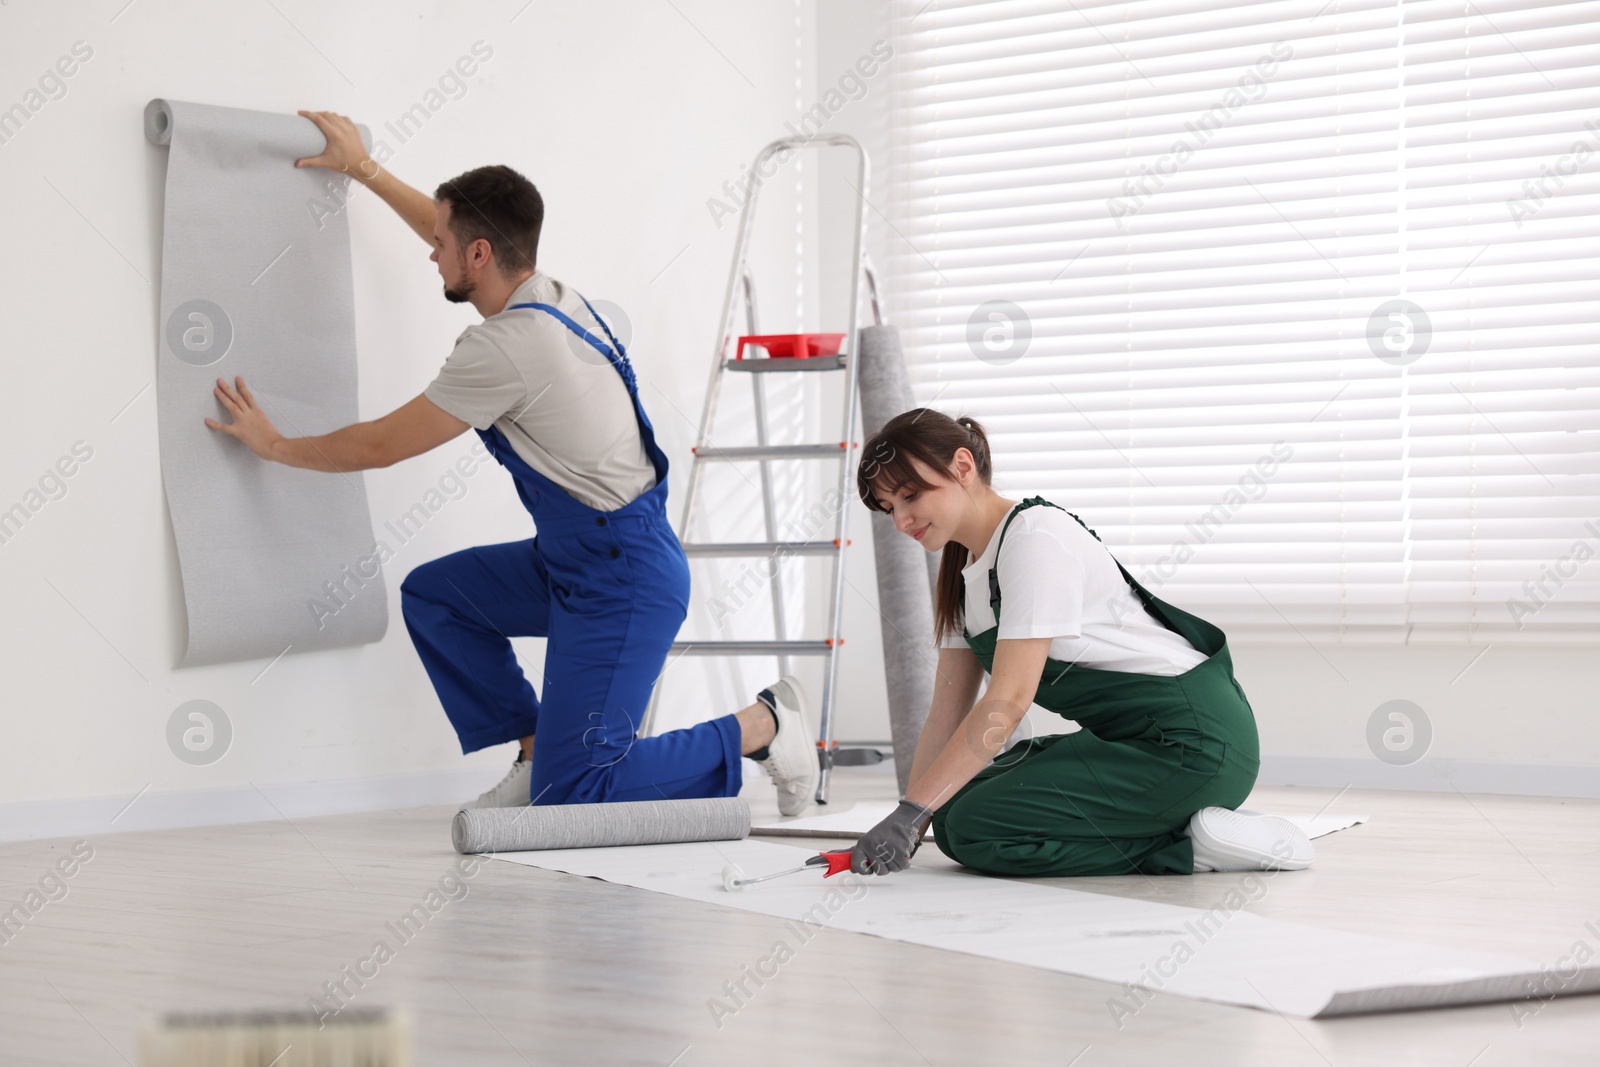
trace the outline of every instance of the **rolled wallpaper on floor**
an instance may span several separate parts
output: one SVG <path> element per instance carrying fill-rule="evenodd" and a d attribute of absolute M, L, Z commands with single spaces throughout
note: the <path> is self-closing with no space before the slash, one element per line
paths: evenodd
<path fill-rule="evenodd" d="M 294 160 L 322 153 L 326 138 L 306 117 L 156 99 L 144 111 L 146 137 L 168 147 L 157 360 L 158 423 L 162 473 L 178 554 L 188 621 L 187 644 L 178 666 L 195 666 L 376 642 L 388 629 L 387 595 L 361 472 L 315 472 L 261 460 L 239 441 L 204 425 L 203 418 L 232 421 L 213 391 L 216 379 L 242 376 L 267 416 L 285 436 L 319 435 L 358 421 L 356 357 L 349 231 L 345 209 L 351 178 L 322 168 L 295 168 Z"/>

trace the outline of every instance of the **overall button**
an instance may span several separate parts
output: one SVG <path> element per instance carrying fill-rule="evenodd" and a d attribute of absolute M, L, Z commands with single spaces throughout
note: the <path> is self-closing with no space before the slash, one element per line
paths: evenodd
<path fill-rule="evenodd" d="M 611 558 L 615 559 L 620 557 L 620 551 L 617 547 L 610 548 L 610 554 Z"/>
<path fill-rule="evenodd" d="M 606 519 L 602 516 L 596 517 L 596 524 L 599 526 L 606 526 Z"/>

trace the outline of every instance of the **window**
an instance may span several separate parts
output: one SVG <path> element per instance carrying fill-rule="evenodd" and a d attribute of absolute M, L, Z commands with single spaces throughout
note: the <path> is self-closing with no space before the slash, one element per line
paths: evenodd
<path fill-rule="evenodd" d="M 1343 0 L 1245 4 L 896 0 L 888 306 L 903 335 L 918 402 L 976 417 L 990 429 L 1001 493 L 1041 493 L 1080 515 L 1151 592 L 1253 639 L 1372 641 L 1591 641 L 1600 636 L 1600 352 L 1600 4 L 1485 1 L 1398 4 Z"/>

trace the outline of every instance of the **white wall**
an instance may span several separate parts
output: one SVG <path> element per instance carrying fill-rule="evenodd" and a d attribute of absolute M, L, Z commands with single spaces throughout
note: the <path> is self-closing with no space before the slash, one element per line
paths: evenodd
<path fill-rule="evenodd" d="M 471 166 L 506 161 L 538 183 L 549 205 L 540 265 L 627 312 L 646 403 L 671 462 L 675 524 L 737 220 L 716 224 L 708 205 L 761 144 L 777 137 L 886 32 L 885 0 L 609 2 L 315 5 L 302 0 L 277 5 L 103 4 L 92 10 L 13 2 L 0 8 L 0 108 L 12 105 L 78 40 L 94 53 L 0 150 L 9 254 L 0 265 L 7 312 L 0 324 L 7 359 L 0 399 L 0 505 L 17 501 L 80 440 L 94 455 L 0 552 L 1 648 L 0 838 L 450 800 L 499 775 L 505 750 L 462 756 L 400 621 L 397 584 L 411 566 L 466 545 L 526 537 L 531 531 L 502 470 L 486 466 L 387 568 L 392 626 L 375 646 L 176 671 L 185 623 L 176 558 L 159 475 L 154 387 L 164 152 L 143 140 L 139 114 L 154 95 L 264 110 L 337 109 L 379 134 L 478 39 L 495 50 L 462 98 L 449 101 L 389 164 L 396 175 L 425 190 Z M 1600 746 L 1595 656 L 1577 649 L 1495 648 L 1461 674 L 1478 649 L 1305 648 L 1237 646 L 1238 671 L 1261 719 L 1266 781 L 1595 793 Z M 377 199 L 359 190 L 351 205 L 363 417 L 381 416 L 422 390 L 473 311 L 443 302 L 427 251 Z M 842 319 L 838 239 L 821 225 L 850 207 L 829 167 L 800 165 L 765 186 L 756 255 L 765 329 L 826 328 Z M 839 737 L 887 738 L 867 513 L 852 501 Z M 741 706 L 771 666 L 684 662 L 670 672 L 662 726 L 681 725 Z M 1428 760 L 1390 769 L 1368 752 L 1364 729 L 1374 707 L 1394 697 L 1416 701 L 1436 731 Z M 230 751 L 211 766 L 188 766 L 170 753 L 164 734 L 172 710 L 194 697 L 217 702 L 234 724 Z M 366 475 L 376 524 L 409 509 L 475 439 L 469 434 L 413 461 Z M 858 135 L 874 155 L 876 202 L 887 193 L 887 78 L 833 115 L 828 128 Z M 832 431 L 821 385 L 774 398 L 776 431 L 796 440 Z M 757 536 L 749 486 L 708 487 L 716 537 Z M 712 637 L 710 600 L 734 570 L 697 565 L 690 626 Z M 791 504 L 816 501 L 825 481 L 789 471 L 783 486 Z M 738 632 L 769 616 L 766 601 L 751 600 L 730 623 Z M 870 247 L 881 264 L 890 235 L 869 210 Z M 537 679 L 543 642 L 518 640 L 526 670 Z M 730 420 L 749 412 L 742 385 L 723 405 Z M 814 634 L 822 617 L 790 612 Z"/>
<path fill-rule="evenodd" d="M 0 660 L 6 730 L 0 765 L 0 837 L 71 828 L 110 816 L 143 793 L 114 827 L 270 814 L 257 785 L 284 811 L 451 799 L 503 768 L 503 748 L 463 758 L 400 620 L 397 585 L 411 566 L 464 546 L 532 535 L 506 474 L 489 464 L 386 567 L 392 623 L 383 641 L 365 647 L 174 671 L 185 629 L 180 581 L 159 471 L 154 392 L 164 152 L 144 141 L 140 112 L 156 96 L 263 110 L 332 109 L 384 130 L 480 39 L 494 50 L 464 95 L 446 103 L 388 164 L 399 177 L 424 190 L 472 166 L 504 161 L 532 177 L 548 203 L 540 266 L 628 314 L 645 404 L 671 461 L 675 524 L 736 227 L 716 224 L 707 204 L 811 94 L 813 4 L 676 0 L 675 5 L 613 2 L 318 4 L 295 0 L 271 5 L 11 3 L 0 9 L 0 106 L 8 106 L 78 40 L 94 53 L 0 150 L 0 192 L 6 204 L 5 390 L 0 391 L 0 501 L 17 501 L 75 441 L 87 442 L 94 455 L 0 552 L 0 598 L 7 610 Z M 350 206 L 363 418 L 380 416 L 421 392 L 474 312 L 444 301 L 427 249 L 376 197 L 358 189 Z M 422 457 L 366 475 L 375 525 L 411 507 L 476 439 L 470 433 Z M 235 731 L 226 756 L 208 767 L 183 764 L 167 749 L 166 720 L 180 703 L 199 697 L 218 704 Z M 683 693 L 674 717 L 687 722 L 742 707 L 754 689 L 723 684 L 721 692 Z M 801 194 L 792 182 L 762 193 L 792 224 Z M 543 642 L 518 640 L 525 667 L 537 681 Z M 781 249 L 761 253 L 764 273 L 794 275 Z"/>

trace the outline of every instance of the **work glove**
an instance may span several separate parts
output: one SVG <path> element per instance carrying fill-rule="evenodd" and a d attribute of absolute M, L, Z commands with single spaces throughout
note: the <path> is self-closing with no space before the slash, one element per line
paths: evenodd
<path fill-rule="evenodd" d="M 903 800 L 893 812 L 857 840 L 851 855 L 851 871 L 858 874 L 887 874 L 905 869 L 920 844 L 921 835 L 931 822 L 933 812 L 916 803 Z"/>

